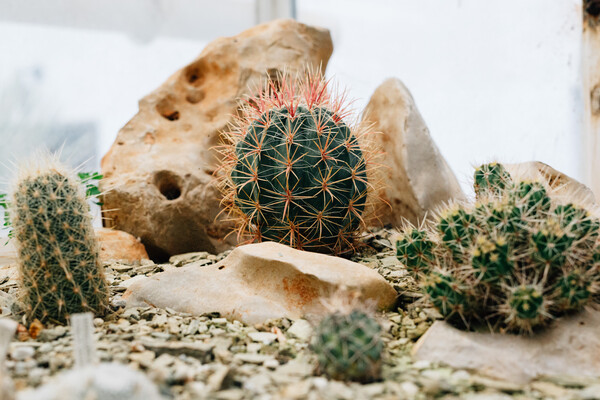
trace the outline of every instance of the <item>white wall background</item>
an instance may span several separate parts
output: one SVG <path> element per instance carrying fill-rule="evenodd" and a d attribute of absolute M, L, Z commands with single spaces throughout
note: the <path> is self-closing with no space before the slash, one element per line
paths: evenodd
<path fill-rule="evenodd" d="M 582 103 L 580 63 L 581 6 L 578 0 L 297 0 L 297 16 L 300 21 L 330 28 L 334 42 L 334 52 L 327 71 L 357 99 L 356 106 L 361 111 L 376 87 L 387 77 L 399 77 L 409 87 L 441 151 L 466 187 L 474 164 L 494 159 L 512 162 L 538 159 L 578 179 L 582 179 Z M 43 76 L 32 88 L 44 110 L 31 109 L 32 115 L 50 110 L 55 120 L 77 122 L 95 121 L 98 131 L 97 160 L 108 150 L 118 131 L 137 110 L 137 101 L 164 81 L 170 74 L 196 57 L 207 42 L 221 35 L 232 35 L 254 24 L 254 2 L 250 0 L 153 0 L 82 2 L 78 0 L 31 1 L 3 0 L 0 9 L 0 93 L 18 76 L 39 68 Z M 9 106 L 0 113 L 11 113 Z"/>

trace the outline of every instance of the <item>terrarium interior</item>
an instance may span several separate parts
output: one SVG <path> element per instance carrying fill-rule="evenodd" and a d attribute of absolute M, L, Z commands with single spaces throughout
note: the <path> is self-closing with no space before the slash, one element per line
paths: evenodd
<path fill-rule="evenodd" d="M 0 5 L 1 51 L 6 55 L 0 67 L 0 136 L 3 140 L 0 203 L 4 212 L 0 259 L 0 399 L 385 399 L 600 398 L 600 312 L 600 215 L 597 203 L 600 121 L 600 4 L 595 0 L 544 1 L 240 0 L 211 1 L 173 0 L 89 3 L 33 1 L 27 4 L 11 0 Z"/>

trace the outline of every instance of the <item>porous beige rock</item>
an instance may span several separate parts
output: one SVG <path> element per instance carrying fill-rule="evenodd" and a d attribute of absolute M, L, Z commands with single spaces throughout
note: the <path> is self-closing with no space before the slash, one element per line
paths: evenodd
<path fill-rule="evenodd" d="M 548 376 L 600 377 L 600 311 L 587 310 L 576 315 L 559 319 L 547 329 L 533 336 L 508 335 L 462 331 L 442 321 L 436 321 L 428 331 L 419 340 L 413 349 L 414 359 L 446 364 L 454 368 L 474 370 L 481 374 L 518 383 L 526 383 L 537 377 Z"/>
<path fill-rule="evenodd" d="M 220 144 L 220 132 L 226 129 L 238 110 L 239 100 L 263 83 L 267 76 L 275 77 L 278 72 L 285 69 L 291 73 L 320 66 L 325 69 L 333 48 L 329 30 L 311 27 L 292 20 L 278 20 L 249 29 L 236 36 L 218 39 L 209 44 L 193 62 L 175 73 L 157 89 L 140 101 L 138 113 L 120 130 L 112 147 L 102 160 L 103 190 L 110 189 L 103 198 L 107 226 L 126 231 L 141 239 L 152 259 L 166 259 L 170 255 L 202 250 L 218 253 L 229 246 L 235 237 L 228 243 L 224 239 L 232 227 L 221 219 L 215 220 L 220 211 L 220 196 L 213 182 L 213 174 L 218 165 L 216 152 L 213 147 Z"/>
<path fill-rule="evenodd" d="M 144 246 L 139 240 L 129 233 L 117 230 L 102 228 L 95 229 L 95 231 L 100 243 L 100 257 L 102 261 L 113 260 L 123 260 L 132 261 L 145 259 L 149 258 Z"/>
<path fill-rule="evenodd" d="M 200 266 L 194 264 L 160 273 L 131 285 L 123 296 L 129 307 L 150 306 L 171 309 L 196 315 L 217 312 L 226 317 L 250 324 L 262 323 L 271 318 L 287 318 L 296 319 L 306 315 L 322 315 L 328 311 L 324 304 L 332 297 L 338 301 L 347 296 L 352 297 L 358 295 L 360 300 L 376 303 L 379 308 L 388 308 L 396 302 L 396 292 L 390 284 L 374 270 L 346 259 L 293 249 L 285 245 L 271 242 L 264 242 L 237 247 L 225 259 L 214 265 Z"/>
<path fill-rule="evenodd" d="M 429 131 L 409 91 L 399 79 L 391 78 L 383 82 L 375 91 L 365 109 L 363 119 L 374 124 L 374 130 L 381 133 L 375 136 L 378 146 L 386 152 L 382 160 L 385 189 L 384 198 L 392 208 L 384 207 L 380 213 L 380 222 L 385 225 L 390 223 L 395 226 L 401 226 L 404 217 L 414 224 L 423 219 L 427 212 L 452 199 L 464 199 L 464 194 L 454 174 L 431 138 Z"/>

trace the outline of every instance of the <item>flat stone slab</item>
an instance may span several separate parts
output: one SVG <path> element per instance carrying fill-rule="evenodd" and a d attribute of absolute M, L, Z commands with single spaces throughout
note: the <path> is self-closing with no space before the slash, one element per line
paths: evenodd
<path fill-rule="evenodd" d="M 305 315 L 321 315 L 328 312 L 324 304 L 332 295 L 341 296 L 358 294 L 360 299 L 376 303 L 379 308 L 388 308 L 394 304 L 397 294 L 391 285 L 375 271 L 363 265 L 341 258 L 297 250 L 271 241 L 237 247 L 223 260 L 216 264 L 207 266 L 186 266 L 154 275 L 150 278 L 133 283 L 123 295 L 128 307 L 149 306 L 171 309 L 196 315 L 217 312 L 228 318 L 239 320 L 248 324 L 257 324 L 272 318 L 283 318 L 298 319 Z"/>
<path fill-rule="evenodd" d="M 419 339 L 413 350 L 414 359 L 446 364 L 454 368 L 475 370 L 480 374 L 484 374 L 495 378 L 522 384 L 542 376 L 553 376 L 600 377 L 600 311 L 586 310 L 573 316 L 563 317 L 546 329 L 532 336 L 525 336 L 461 331 L 445 322 L 436 321 L 428 331 Z"/>

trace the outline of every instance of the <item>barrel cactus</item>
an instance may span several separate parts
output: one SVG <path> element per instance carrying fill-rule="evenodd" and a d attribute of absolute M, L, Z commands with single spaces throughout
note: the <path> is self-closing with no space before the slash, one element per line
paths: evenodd
<path fill-rule="evenodd" d="M 402 233 L 397 243 L 397 257 L 421 284 L 426 299 L 448 319 L 467 326 L 473 323 L 483 323 L 500 331 L 519 332 L 531 332 L 566 313 L 578 310 L 590 302 L 598 290 L 600 255 L 599 237 L 600 221 L 590 213 L 592 205 L 578 204 L 577 196 L 553 196 L 553 190 L 544 179 L 534 180 L 514 180 L 501 163 L 491 163 L 477 168 L 474 175 L 476 199 L 474 203 L 454 204 L 441 211 L 428 223 L 419 228 L 408 226 Z"/>
<path fill-rule="evenodd" d="M 383 343 L 381 337 L 382 329 L 378 322 L 366 312 L 355 309 L 348 313 L 338 311 L 327 316 L 322 320 L 316 329 L 311 346 L 318 359 L 318 371 L 333 379 L 350 381 L 369 382 L 379 379 L 381 371 L 383 348 Z"/>
<path fill-rule="evenodd" d="M 99 258 L 99 247 L 92 224 L 89 206 L 86 201 L 85 192 L 74 174 L 50 157 L 36 161 L 34 165 L 21 169 L 19 177 L 12 189 L 12 198 L 10 202 L 10 215 L 18 251 L 18 261 L 21 278 L 21 294 L 29 318 L 65 322 L 71 313 L 89 311 L 98 314 L 103 313 L 108 303 L 108 287 Z"/>
<path fill-rule="evenodd" d="M 343 98 L 330 94 L 329 85 L 318 73 L 311 73 L 304 77 L 293 78 L 288 75 L 281 75 L 267 83 L 257 96 L 248 99 L 232 132 L 225 134 L 227 145 L 223 146 L 223 203 L 237 222 L 239 235 L 251 241 L 272 241 L 285 243 L 296 248 L 315 251 L 340 253 L 352 247 L 354 239 L 364 225 L 369 206 L 373 184 L 371 180 L 374 153 L 367 144 L 366 131 L 359 126 L 352 126 L 346 121 L 350 116 L 344 105 Z"/>

